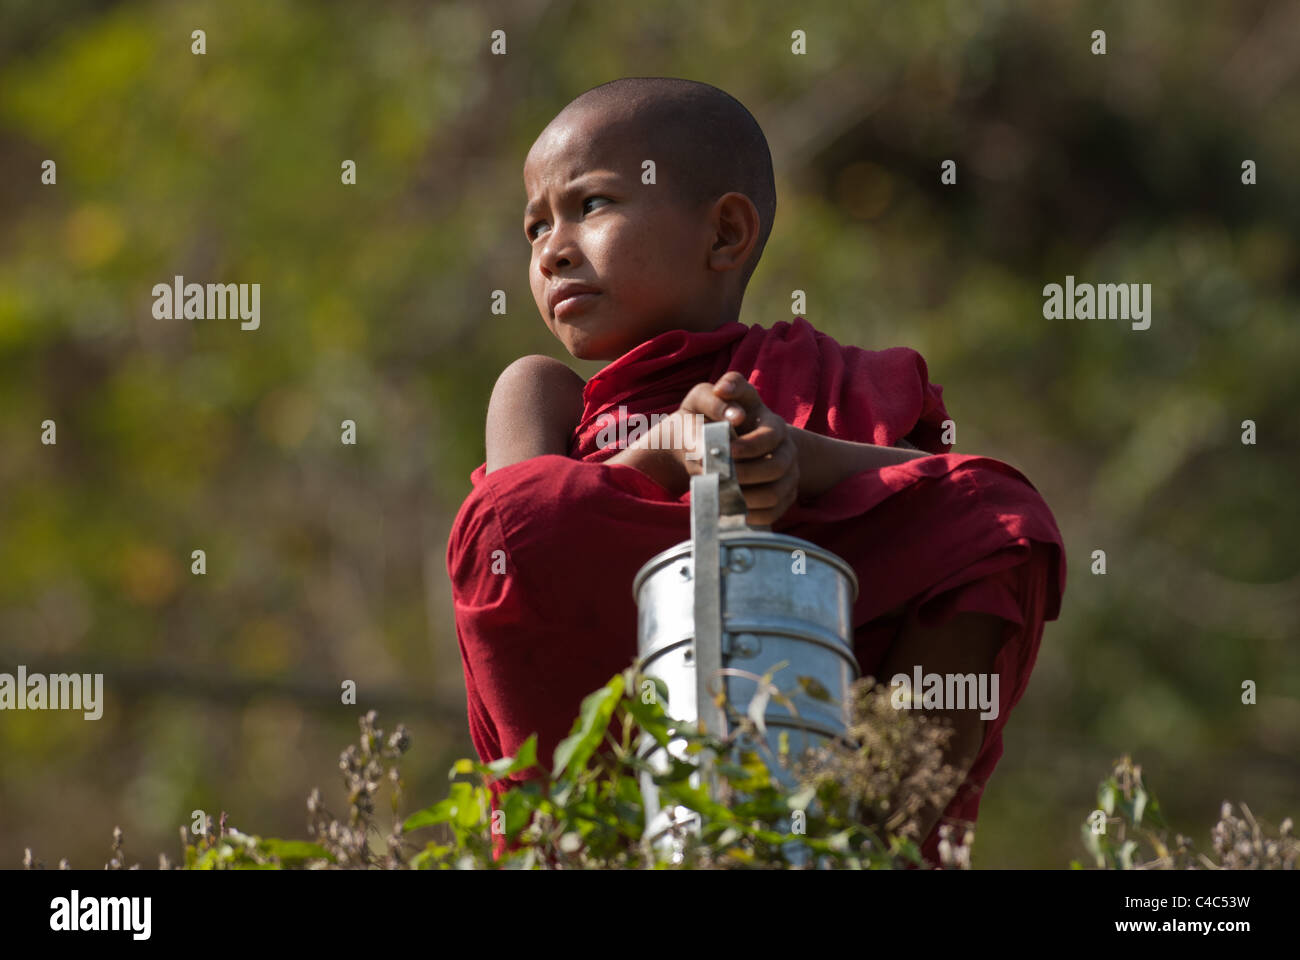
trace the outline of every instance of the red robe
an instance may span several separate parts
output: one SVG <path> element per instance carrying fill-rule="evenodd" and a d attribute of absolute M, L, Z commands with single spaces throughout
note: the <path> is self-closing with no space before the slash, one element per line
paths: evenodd
<path fill-rule="evenodd" d="M 901 347 L 875 351 L 839 344 L 800 318 L 765 329 L 735 321 L 706 333 L 668 331 L 634 348 L 592 376 L 584 388 L 584 410 L 567 456 L 538 456 L 486 474 L 484 463 L 470 475 L 473 488 L 453 523 L 447 555 L 473 744 L 484 763 L 510 754 L 533 732 L 539 733 L 538 757 L 548 765 L 556 744 L 568 734 L 582 699 L 632 662 L 637 652 L 637 610 L 630 586 L 637 571 L 651 556 L 689 538 L 689 493 L 678 498 L 632 466 L 602 464 L 619 450 L 596 446 L 606 413 L 671 413 L 692 386 L 738 370 L 755 386 L 766 406 L 796 427 L 850 441 L 892 446 L 902 438 L 933 455 L 853 475 L 819 497 L 792 505 L 772 529 L 809 540 L 844 558 L 855 570 L 861 587 L 854 607 L 855 651 L 863 675 L 874 675 L 908 615 L 935 626 L 961 611 L 985 612 L 1004 618 L 1006 640 L 996 661 L 1001 703 L 965 783 L 945 811 L 945 816 L 975 822 L 982 787 L 1002 754 L 1002 728 L 1026 687 L 1046 620 L 1058 617 L 1066 573 L 1063 544 L 1052 514 L 1031 483 L 1017 469 L 991 458 L 948 453 L 940 439 L 948 412 L 919 352 Z M 928 861 L 937 862 L 937 828 L 922 847 Z"/>

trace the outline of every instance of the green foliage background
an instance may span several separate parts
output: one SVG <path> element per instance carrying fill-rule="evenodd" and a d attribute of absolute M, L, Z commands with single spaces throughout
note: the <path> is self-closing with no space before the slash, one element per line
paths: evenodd
<path fill-rule="evenodd" d="M 578 92 L 621 75 L 679 75 L 716 84 L 745 102 L 769 135 L 778 179 L 778 219 L 741 317 L 766 326 L 789 317 L 789 290 L 807 290 L 809 320 L 845 343 L 921 350 L 958 424 L 958 451 L 993 455 L 1025 471 L 1054 510 L 1067 544 L 1070 580 L 1061 619 L 1051 624 L 981 813 L 974 865 L 1058 867 L 1080 853 L 1079 832 L 1098 773 L 1124 751 L 1140 755 L 1172 825 L 1199 831 L 1225 798 L 1248 800 L 1258 816 L 1280 820 L 1300 799 L 1298 392 L 1300 8 L 1290 2 L 1198 3 L 665 3 L 121 3 L 9 0 L 0 34 L 0 670 L 104 672 L 107 693 L 101 721 L 58 712 L 0 714 L 0 865 L 17 866 L 27 845 L 99 867 L 110 828 L 120 822 L 137 850 L 170 849 L 195 808 L 271 836 L 300 835 L 304 797 L 368 707 L 407 724 L 420 747 L 405 772 L 415 806 L 442 798 L 451 760 L 471 754 L 444 558 L 448 528 L 482 454 L 483 413 L 496 373 L 520 354 L 551 353 L 589 377 L 600 365 L 573 361 L 543 327 L 528 289 L 521 164 L 533 137 Z M 262 329 L 245 333 L 235 321 L 155 321 L 150 289 L 179 273 L 189 280 L 261 283 Z M 1141 333 L 1122 321 L 1044 321 L 1041 288 L 1069 274 L 1081 281 L 1152 283 L 1153 325 Z M 358 682 L 360 706 L 338 705 L 340 680 Z M 958 160 L 958 186 L 939 185 L 940 160 Z M 358 422 L 358 447 L 338 443 L 343 418 Z M 508 55 L 488 55 L 490 31 L 507 31 Z M 791 30 L 808 32 L 808 56 L 790 55 Z M 193 549 L 207 550 L 207 577 L 188 573 Z M 58 161 L 58 186 L 40 185 L 42 160 Z M 1090 55 L 1091 30 L 1107 30 L 1108 55 Z M 43 419 L 58 422 L 58 446 L 39 444 Z M 507 291 L 509 315 L 488 312 L 492 290 Z M 1258 163 L 1258 186 L 1240 184 L 1241 160 Z M 342 160 L 357 161 L 357 186 L 340 185 Z M 207 55 L 190 54 L 191 30 L 207 31 Z M 1088 573 L 1096 548 L 1108 552 L 1107 576 Z M 1239 443 L 1245 418 L 1258 423 L 1258 445 Z M 1259 684 L 1257 705 L 1240 704 L 1244 679 Z"/>

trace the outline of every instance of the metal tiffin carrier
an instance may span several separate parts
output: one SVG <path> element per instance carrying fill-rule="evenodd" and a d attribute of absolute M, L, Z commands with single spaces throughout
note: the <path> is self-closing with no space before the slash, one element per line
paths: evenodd
<path fill-rule="evenodd" d="M 673 719 L 698 725 L 719 738 L 729 733 L 727 707 L 744 716 L 758 688 L 757 678 L 784 662 L 771 679 L 796 708 L 793 713 L 772 697 L 763 711 L 766 751 L 751 741 L 737 740 L 736 750 L 757 750 L 767 761 L 775 781 L 790 789 L 795 783 L 793 771 L 778 764 L 781 733 L 786 733 L 791 757 L 846 735 L 851 684 L 860 676 L 853 648 L 852 610 L 859 586 L 854 571 L 843 559 L 806 540 L 747 525 L 745 501 L 732 467 L 730 443 L 736 435 L 730 423 L 719 421 L 704 425 L 702 472 L 691 479 L 691 539 L 658 554 L 643 565 L 634 578 L 633 592 L 638 608 L 638 669 L 644 677 L 660 679 L 668 692 L 664 711 Z M 695 813 L 678 805 L 662 806 L 653 773 L 643 770 L 639 776 L 646 817 L 645 841 L 669 860 L 680 860 L 685 834 L 701 828 Z M 667 750 L 643 733 L 636 751 L 657 774 L 671 770 L 670 754 L 698 766 L 688 782 L 718 797 L 713 757 L 687 754 L 685 738 L 670 740 Z M 715 696 L 725 690 L 725 706 L 720 706 Z M 808 859 L 786 851 L 793 863 Z"/>

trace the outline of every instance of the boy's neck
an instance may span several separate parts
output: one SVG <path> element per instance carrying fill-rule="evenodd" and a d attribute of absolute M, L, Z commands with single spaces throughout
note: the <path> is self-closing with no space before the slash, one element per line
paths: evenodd
<path fill-rule="evenodd" d="M 711 333 L 731 323 L 739 321 L 738 311 L 730 311 L 717 316 L 709 321 L 696 323 L 689 326 L 685 325 L 669 329 L 684 330 L 689 333 Z M 662 331 L 660 335 L 666 331 Z"/>
<path fill-rule="evenodd" d="M 682 331 L 693 334 L 705 334 L 713 332 L 731 323 L 738 321 L 738 316 L 729 315 L 715 321 L 711 326 L 698 325 L 673 327 L 660 332 L 640 342 L 634 348 L 629 348 L 628 352 L 671 332 Z M 616 361 L 611 360 L 605 366 Z"/>
<path fill-rule="evenodd" d="M 740 303 L 729 305 L 719 310 L 711 312 L 706 318 L 702 318 L 693 328 L 693 332 L 711 332 L 728 324 L 739 320 Z"/>

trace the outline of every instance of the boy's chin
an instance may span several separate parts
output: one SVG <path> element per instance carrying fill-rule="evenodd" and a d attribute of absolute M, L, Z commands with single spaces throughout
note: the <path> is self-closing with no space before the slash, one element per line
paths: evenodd
<path fill-rule="evenodd" d="M 580 335 L 576 337 L 565 338 L 564 342 L 567 350 L 576 359 L 587 361 L 606 361 L 615 359 L 627 351 L 607 342 L 595 341 L 587 337 Z"/>

